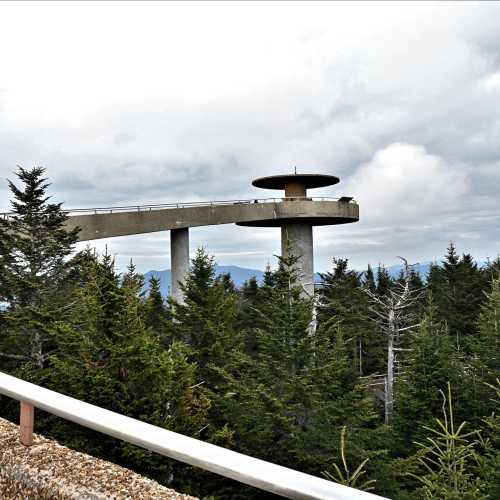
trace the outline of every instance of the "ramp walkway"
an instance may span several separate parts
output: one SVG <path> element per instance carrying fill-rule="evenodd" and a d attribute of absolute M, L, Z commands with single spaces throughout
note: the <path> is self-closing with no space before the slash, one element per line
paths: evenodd
<path fill-rule="evenodd" d="M 334 198 L 268 198 L 264 199 L 256 199 L 167 204 L 93 208 L 89 209 L 75 209 L 67 211 L 70 216 L 67 228 L 80 227 L 80 241 L 187 228 L 231 223 L 250 226 L 272 226 L 279 227 L 284 223 L 292 220 L 312 223 L 316 225 L 326 225 L 353 222 L 359 218 L 358 205 L 352 201 L 344 202 Z"/>
<path fill-rule="evenodd" d="M 304 197 L 302 198 L 273 198 L 162 204 L 85 208 L 66 210 L 70 218 L 67 223 L 68 230 L 80 226 L 79 241 L 86 241 L 98 239 L 195 227 L 233 223 L 246 226 L 279 227 L 288 221 L 295 220 L 321 225 L 341 224 L 358 221 L 359 209 L 357 203 L 352 200 L 345 202 L 341 198 L 315 197 Z M 10 213 L 1 213 L 1 217 L 8 218 Z"/>

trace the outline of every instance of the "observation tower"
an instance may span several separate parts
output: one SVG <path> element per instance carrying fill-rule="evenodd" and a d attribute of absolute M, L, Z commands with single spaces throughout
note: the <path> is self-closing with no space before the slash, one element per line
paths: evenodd
<path fill-rule="evenodd" d="M 240 222 L 236 225 L 259 227 L 281 227 L 281 256 L 285 258 L 291 256 L 296 256 L 299 281 L 303 289 L 303 296 L 312 297 L 314 290 L 314 259 L 313 226 L 341 224 L 355 222 L 359 219 L 358 204 L 352 203 L 353 197 L 344 197 L 334 200 L 330 198 L 309 198 L 306 190 L 334 185 L 339 182 L 339 178 L 333 175 L 313 174 L 295 174 L 289 174 L 261 177 L 252 181 L 252 185 L 259 188 L 285 191 L 280 205 L 286 210 L 291 206 L 290 217 L 274 217 L 270 219 Z"/>
<path fill-rule="evenodd" d="M 172 277 L 170 292 L 173 298 L 181 304 L 184 300 L 182 286 L 189 272 L 190 259 L 189 248 L 189 233 L 191 228 L 214 225 L 231 224 L 254 227 L 281 227 L 281 251 L 283 257 L 293 255 L 298 258 L 297 267 L 304 296 L 311 296 L 314 291 L 313 226 L 324 225 L 334 225 L 355 222 L 359 220 L 359 207 L 351 197 L 331 198 L 316 198 L 308 196 L 307 190 L 336 184 L 340 179 L 330 175 L 296 173 L 255 179 L 252 183 L 255 187 L 285 191 L 281 197 L 258 199 L 171 203 L 148 205 L 99 207 L 66 210 L 69 217 L 65 224 L 68 229 L 79 228 L 78 241 L 86 241 L 130 235 L 170 231 L 170 254 Z M 10 213 L 4 213 L 0 217 L 9 217 Z"/>

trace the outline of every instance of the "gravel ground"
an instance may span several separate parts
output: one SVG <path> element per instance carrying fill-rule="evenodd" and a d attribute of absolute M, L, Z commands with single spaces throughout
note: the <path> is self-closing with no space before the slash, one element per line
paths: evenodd
<path fill-rule="evenodd" d="M 180 494 L 140 475 L 122 467 L 61 446 L 56 442 L 35 434 L 33 447 L 26 447 L 20 444 L 18 434 L 18 426 L 0 418 L 0 499 L 5 500 L 24 500 L 28 499 L 47 500 L 69 499 L 74 500 L 102 500 L 107 499 L 126 500 L 160 499 L 179 500 L 196 500 L 195 497 Z"/>

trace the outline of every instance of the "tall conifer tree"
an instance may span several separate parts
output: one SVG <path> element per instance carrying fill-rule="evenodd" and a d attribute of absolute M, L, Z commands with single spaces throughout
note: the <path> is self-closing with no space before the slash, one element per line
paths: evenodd
<path fill-rule="evenodd" d="M 45 170 L 39 166 L 29 170 L 19 167 L 16 176 L 23 185 L 19 186 L 9 180 L 9 186 L 14 198 L 12 202 L 12 212 L 7 219 L 0 219 L 0 302 L 7 302 L 7 308 L 3 315 L 3 329 L 0 333 L 0 356 L 17 362 L 15 366 L 28 365 L 40 370 L 46 365 L 50 351 L 55 347 L 49 333 L 50 325 L 67 312 L 61 292 L 71 266 L 67 261 L 77 239 L 78 229 L 67 231 L 64 225 L 68 217 L 64 212 L 60 203 L 49 203 L 47 179 L 43 177 Z"/>

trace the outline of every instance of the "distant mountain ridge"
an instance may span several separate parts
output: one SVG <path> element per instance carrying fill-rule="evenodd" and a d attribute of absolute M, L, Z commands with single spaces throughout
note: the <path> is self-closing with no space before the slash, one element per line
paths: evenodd
<path fill-rule="evenodd" d="M 229 273 L 233 281 L 238 288 L 242 286 L 247 281 L 252 277 L 255 277 L 259 283 L 263 280 L 264 272 L 260 270 L 238 267 L 240 266 L 222 266 L 216 265 L 215 271 L 217 276 Z M 165 298 L 169 295 L 171 283 L 171 269 L 161 271 L 151 270 L 144 274 L 145 280 L 145 289 L 148 290 L 148 282 L 151 277 L 155 277 L 160 280 L 160 291 Z"/>
<path fill-rule="evenodd" d="M 217 276 L 229 273 L 235 285 L 239 288 L 247 281 L 254 276 L 260 284 L 264 276 L 264 272 L 260 270 L 231 265 L 227 266 L 217 265 L 215 270 Z M 160 280 L 160 289 L 163 296 L 166 297 L 169 295 L 171 283 L 171 269 L 161 271 L 153 270 L 149 271 L 144 274 L 145 280 L 145 290 L 148 290 L 148 285 L 149 279 L 153 276 Z M 414 269 L 424 278 L 426 278 L 432 263 L 430 262 L 415 264 Z M 392 278 L 397 278 L 403 269 L 403 265 L 394 265 L 386 267 L 386 269 Z M 316 281 L 322 281 L 318 272 L 315 276 Z M 376 275 L 377 267 L 372 268 Z"/>

